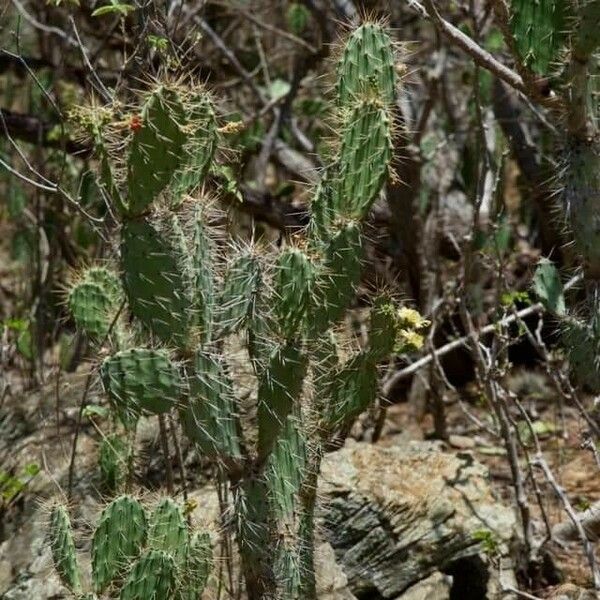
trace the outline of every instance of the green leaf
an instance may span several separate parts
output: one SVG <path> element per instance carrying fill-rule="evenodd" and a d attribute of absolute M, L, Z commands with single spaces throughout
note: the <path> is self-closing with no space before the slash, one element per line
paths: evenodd
<path fill-rule="evenodd" d="M 558 270 L 550 260 L 542 258 L 538 264 L 533 279 L 533 288 L 540 301 L 549 312 L 556 315 L 566 315 L 566 308 L 563 287 Z"/>
<path fill-rule="evenodd" d="M 113 0 L 112 4 L 100 7 L 92 12 L 92 17 L 96 17 L 105 15 L 110 14 L 119 14 L 123 16 L 126 16 L 136 8 L 129 4 L 118 3 Z"/>
<path fill-rule="evenodd" d="M 303 4 L 297 3 L 291 3 L 286 13 L 286 19 L 289 30 L 297 35 L 301 34 L 305 29 L 308 23 L 310 16 L 310 12 Z"/>

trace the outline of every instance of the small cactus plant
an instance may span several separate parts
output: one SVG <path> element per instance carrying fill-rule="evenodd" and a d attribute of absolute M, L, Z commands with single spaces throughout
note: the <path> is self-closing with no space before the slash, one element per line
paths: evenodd
<path fill-rule="evenodd" d="M 125 495 L 118 497 L 104 508 L 92 537 L 92 567 L 91 580 L 94 591 L 82 591 L 82 577 L 78 567 L 75 546 L 67 509 L 59 504 L 52 508 L 48 533 L 55 567 L 62 581 L 79 600 L 95 598 L 96 594 L 124 600 L 170 600 L 174 597 L 183 600 L 200 598 L 208 581 L 212 566 L 212 550 L 209 534 L 190 531 L 180 507 L 172 500 L 168 498 L 159 501 L 149 516 L 146 508 L 135 498 Z"/>

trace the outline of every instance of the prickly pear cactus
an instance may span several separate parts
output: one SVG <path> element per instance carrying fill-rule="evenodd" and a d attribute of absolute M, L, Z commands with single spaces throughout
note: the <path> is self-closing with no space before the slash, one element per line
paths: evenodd
<path fill-rule="evenodd" d="M 233 485 L 241 568 L 251 597 L 315 598 L 312 558 L 315 491 L 322 446 L 327 437 L 347 430 L 353 420 L 375 400 L 378 389 L 378 364 L 398 349 L 399 336 L 414 334 L 418 328 L 403 322 L 389 297 L 374 303 L 369 345 L 341 358 L 335 332 L 353 303 L 360 280 L 364 253 L 362 223 L 384 188 L 392 155 L 392 117 L 397 91 L 394 45 L 382 24 L 368 21 L 349 34 L 337 68 L 336 124 L 339 132 L 331 162 L 316 191 L 307 238 L 280 248 L 216 242 L 211 233 L 205 177 L 215 156 L 218 139 L 217 118 L 209 96 L 163 83 L 143 96 L 136 128 L 119 142 L 126 148 L 124 164 L 119 164 L 101 124 L 94 129 L 101 183 L 121 218 L 121 271 L 128 312 L 135 322 L 130 344 L 121 344 L 101 363 L 101 380 L 117 415 L 132 435 L 140 416 L 178 411 L 183 432 L 204 456 L 214 459 Z M 160 502 L 147 520 L 144 508 L 131 497 L 121 496 L 105 509 L 91 545 L 95 587 L 100 593 L 118 579 L 123 582 L 121 600 L 172 597 L 183 600 L 200 597 L 212 564 L 210 539 L 191 533 L 180 509 L 170 498 Z M 254 387 L 243 402 L 238 395 L 236 366 L 229 363 L 228 346 L 245 344 Z M 106 472 L 113 472 L 114 456 L 105 453 Z"/>

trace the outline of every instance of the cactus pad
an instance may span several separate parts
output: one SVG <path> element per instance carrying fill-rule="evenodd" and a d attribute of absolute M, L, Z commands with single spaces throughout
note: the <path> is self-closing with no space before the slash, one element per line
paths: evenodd
<path fill-rule="evenodd" d="M 81 577 L 78 565 L 72 531 L 69 516 L 66 508 L 61 505 L 57 505 L 52 510 L 50 515 L 49 534 L 51 550 L 54 564 L 57 571 L 63 584 L 75 593 L 79 592 L 81 588 Z"/>
<path fill-rule="evenodd" d="M 386 110 L 375 100 L 363 100 L 355 105 L 344 126 L 338 161 L 338 170 L 335 176 L 332 202 L 336 214 L 351 219 L 364 219 L 385 183 L 392 154 L 391 132 L 390 119 Z"/>
<path fill-rule="evenodd" d="M 396 89 L 396 78 L 394 48 L 390 37 L 382 26 L 373 22 L 366 22 L 351 33 L 346 43 L 337 71 L 337 80 L 338 100 L 340 104 L 345 105 L 351 104 L 355 99 L 367 93 L 375 92 L 385 104 L 391 104 L 395 101 Z"/>
<path fill-rule="evenodd" d="M 173 558 L 165 552 L 157 550 L 149 550 L 135 562 L 120 593 L 119 600 L 172 600 L 176 585 L 176 568 Z"/>
<path fill-rule="evenodd" d="M 179 402 L 183 391 L 183 383 L 177 367 L 171 360 L 167 351 L 139 348 L 119 352 L 104 361 L 101 367 L 101 375 L 104 387 L 116 406 L 123 410 L 135 413 L 141 409 L 157 414 L 168 412 L 172 408 Z"/>
<path fill-rule="evenodd" d="M 142 109 L 141 118 L 141 128 L 133 134 L 127 166 L 128 198 L 128 209 L 133 214 L 139 214 L 145 211 L 157 196 L 169 183 L 182 160 L 186 137 L 182 129 L 186 122 L 184 109 L 175 91 L 160 86 L 148 98 Z"/>
<path fill-rule="evenodd" d="M 121 575 L 130 562 L 138 556 L 146 540 L 147 534 L 147 521 L 144 509 L 138 501 L 129 496 L 120 496 L 111 502 L 103 511 L 92 539 L 92 579 L 97 592 L 102 592 L 117 576 Z"/>
<path fill-rule="evenodd" d="M 146 220 L 130 221 L 125 224 L 122 231 L 122 258 L 124 274 L 124 282 L 131 310 L 140 321 L 162 341 L 174 343 L 179 346 L 184 345 L 194 318 L 193 305 L 194 301 L 192 267 L 185 242 L 176 217 L 172 217 L 163 221 L 152 223 Z"/>
<path fill-rule="evenodd" d="M 275 311 L 280 331 L 287 339 L 294 336 L 303 322 L 311 301 L 311 296 L 314 292 L 314 284 L 316 277 L 316 270 L 309 257 L 300 250 L 294 248 L 290 248 L 283 251 L 277 258 L 275 280 Z"/>
<path fill-rule="evenodd" d="M 189 394 L 187 400 L 180 410 L 182 426 L 188 438 L 197 444 L 201 452 L 209 456 L 220 455 L 230 457 L 236 457 L 240 455 L 240 449 L 236 425 L 235 401 L 231 382 L 226 373 L 221 362 L 218 358 L 198 350 L 195 357 L 195 363 L 193 372 L 189 378 Z"/>
<path fill-rule="evenodd" d="M 149 546 L 155 550 L 163 551 L 173 557 L 176 562 L 181 561 L 185 556 L 187 550 L 189 539 L 188 528 L 181 508 L 170 498 L 164 498 L 157 505 L 151 515 L 149 521 L 148 540 Z"/>
<path fill-rule="evenodd" d="M 259 455 L 266 456 L 272 449 L 301 391 L 307 367 L 307 360 L 298 346 L 293 343 L 288 343 L 276 348 L 272 354 L 267 367 L 260 378 L 258 394 L 258 420 L 259 436 L 258 447 Z"/>
<path fill-rule="evenodd" d="M 556 58 L 561 47 L 561 43 L 564 37 L 566 10 L 566 0 L 511 0 L 511 27 L 518 51 L 524 64 L 528 66 L 539 74 L 547 74 L 552 63 Z"/>

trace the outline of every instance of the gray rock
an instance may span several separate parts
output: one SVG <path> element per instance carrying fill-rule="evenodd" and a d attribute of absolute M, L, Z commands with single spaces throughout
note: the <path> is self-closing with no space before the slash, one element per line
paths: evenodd
<path fill-rule="evenodd" d="M 347 447 L 325 457 L 319 491 L 321 502 L 320 517 L 324 537 L 331 545 L 348 581 L 348 586 L 354 595 L 391 599 L 404 598 L 404 592 L 437 572 L 451 575 L 456 593 L 467 585 L 471 594 L 480 588 L 482 597 L 494 598 L 504 584 L 516 587 L 507 550 L 515 535 L 515 519 L 513 511 L 495 500 L 488 485 L 486 470 L 468 453 L 445 453 L 417 443 L 404 447 L 389 447 L 351 442 Z"/>

